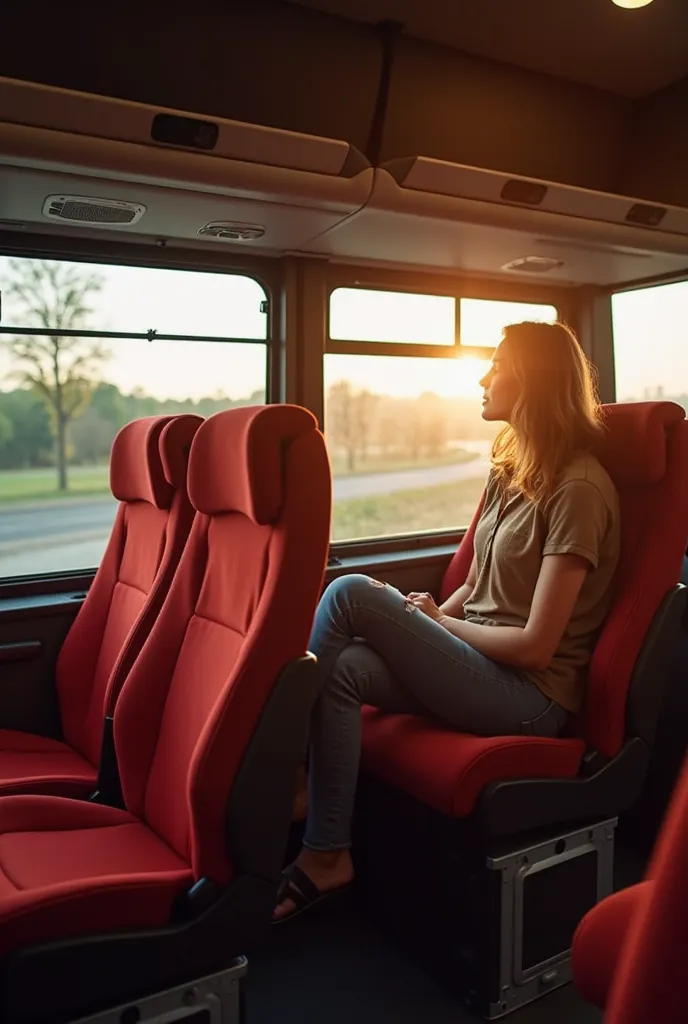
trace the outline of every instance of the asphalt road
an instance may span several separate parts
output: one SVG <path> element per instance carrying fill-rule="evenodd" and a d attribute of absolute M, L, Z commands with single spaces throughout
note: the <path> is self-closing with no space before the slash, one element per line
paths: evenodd
<path fill-rule="evenodd" d="M 111 530 L 117 506 L 110 496 L 71 501 L 37 503 L 33 505 L 0 507 L 0 577 L 28 573 L 54 572 L 95 566 L 100 561 Z M 363 474 L 335 479 L 333 484 L 334 500 L 339 501 L 432 486 L 487 475 L 488 461 L 482 453 L 474 460 L 457 464 L 376 474 Z"/>

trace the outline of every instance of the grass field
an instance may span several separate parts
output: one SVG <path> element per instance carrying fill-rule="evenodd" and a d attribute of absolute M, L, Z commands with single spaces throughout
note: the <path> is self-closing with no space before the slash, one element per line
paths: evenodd
<path fill-rule="evenodd" d="M 0 471 L 0 504 L 19 502 L 61 499 L 110 493 L 109 482 L 109 467 L 104 466 L 74 467 L 69 469 L 68 474 L 69 489 L 64 493 L 57 490 L 57 470 L 53 468 L 10 471 Z"/>
<path fill-rule="evenodd" d="M 475 478 L 421 489 L 395 492 L 389 495 L 374 495 L 369 497 L 336 502 L 333 509 L 333 540 L 349 540 L 401 533 L 465 526 L 471 519 L 485 484 L 485 478 L 480 476 Z"/>

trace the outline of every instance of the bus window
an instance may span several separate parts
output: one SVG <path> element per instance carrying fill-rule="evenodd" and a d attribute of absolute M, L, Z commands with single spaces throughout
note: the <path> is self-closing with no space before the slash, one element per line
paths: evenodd
<path fill-rule="evenodd" d="M 334 340 L 341 340 L 436 345 L 455 345 L 456 300 L 453 296 L 421 294 L 342 287 L 334 290 L 330 298 L 329 321 L 329 337 Z"/>
<path fill-rule="evenodd" d="M 466 346 L 477 347 L 493 347 L 505 325 L 530 320 L 551 322 L 557 320 L 557 309 L 551 305 L 517 302 L 496 301 L 470 298 L 460 298 L 460 327 L 461 343 Z"/>
<path fill-rule="evenodd" d="M 688 281 L 618 293 L 612 296 L 616 401 L 623 402 L 667 400 L 676 402 L 688 410 L 688 347 L 686 343 L 686 322 L 688 318 Z"/>
<path fill-rule="evenodd" d="M 235 405 L 264 403 L 266 394 L 267 352 L 267 319 L 264 289 L 253 279 L 235 275 L 153 268 L 0 257 L 0 289 L 3 301 L 0 342 L 0 578 L 94 568 L 100 562 L 117 508 L 109 490 L 109 451 L 117 430 L 130 420 L 149 415 L 191 412 L 204 416 Z"/>
<path fill-rule="evenodd" d="M 422 353 L 409 356 L 376 354 L 345 354 L 340 343 L 337 351 L 324 355 L 325 431 L 334 474 L 333 541 L 341 541 L 464 527 L 470 520 L 487 478 L 491 445 L 500 425 L 485 423 L 481 417 L 482 390 L 478 384 L 490 364 L 488 358 L 461 355 L 461 345 L 456 346 L 453 358 L 423 358 Z M 453 342 L 455 329 L 455 301 L 449 297 L 340 288 L 333 292 L 329 327 L 349 341 L 364 340 L 442 345 Z M 460 343 L 469 346 L 496 346 L 506 323 L 527 319 L 555 320 L 558 314 L 553 306 L 461 298 Z M 384 345 L 370 346 L 378 354 Z"/>

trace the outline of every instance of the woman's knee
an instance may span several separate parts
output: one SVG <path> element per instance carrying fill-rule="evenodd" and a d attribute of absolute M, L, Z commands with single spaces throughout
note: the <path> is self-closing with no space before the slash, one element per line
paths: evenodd
<path fill-rule="evenodd" d="M 359 683 L 364 673 L 379 669 L 381 660 L 367 644 L 361 641 L 354 641 L 341 651 L 321 691 L 329 700 L 360 703 L 361 697 L 359 690 Z"/>
<path fill-rule="evenodd" d="M 341 576 L 332 581 L 325 590 L 323 596 L 323 601 L 332 602 L 339 606 L 349 603 L 359 604 L 364 603 L 370 598 L 371 592 L 376 589 L 385 589 L 387 585 L 362 574 L 352 574 Z"/>

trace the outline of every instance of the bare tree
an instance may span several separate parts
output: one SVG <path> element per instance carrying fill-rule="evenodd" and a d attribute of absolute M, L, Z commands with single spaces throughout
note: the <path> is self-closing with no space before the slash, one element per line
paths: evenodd
<path fill-rule="evenodd" d="M 63 262 L 14 259 L 9 261 L 9 273 L 2 285 L 5 297 L 10 300 L 13 317 L 17 320 L 16 326 L 52 329 L 56 334 L 12 337 L 6 343 L 18 366 L 17 377 L 37 394 L 49 409 L 54 437 L 59 491 L 67 491 L 67 425 L 88 407 L 101 363 L 110 356 L 102 342 L 63 336 L 59 332 L 63 330 L 85 329 L 93 311 L 88 300 L 100 291 L 104 282 L 101 276 L 95 273 L 85 273 L 81 267 Z"/>
<path fill-rule="evenodd" d="M 372 427 L 377 406 L 377 397 L 367 390 L 354 391 L 350 381 L 344 379 L 338 381 L 330 387 L 327 395 L 326 414 L 326 432 L 334 444 L 344 449 L 346 456 L 347 468 L 349 472 L 354 472 L 357 467 L 357 460 L 364 460 L 368 452 Z"/>

